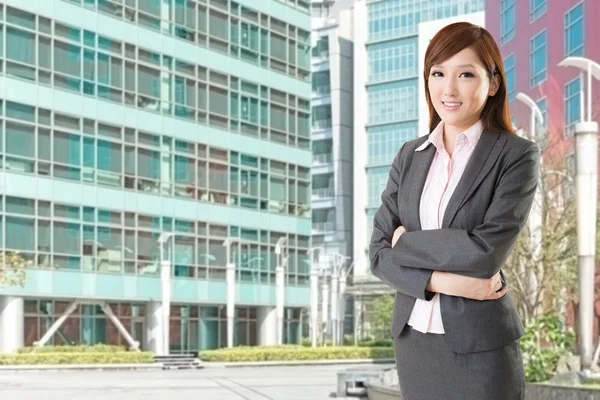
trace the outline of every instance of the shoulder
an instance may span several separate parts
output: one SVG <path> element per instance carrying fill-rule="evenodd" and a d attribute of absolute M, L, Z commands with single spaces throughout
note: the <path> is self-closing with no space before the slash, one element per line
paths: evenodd
<path fill-rule="evenodd" d="M 527 152 L 530 151 L 539 151 L 539 146 L 534 142 L 528 139 L 522 137 L 516 134 L 505 132 L 507 133 L 500 133 L 499 139 L 505 139 L 505 146 L 507 151 Z"/>
<path fill-rule="evenodd" d="M 427 141 L 429 135 L 425 135 L 411 140 L 404 143 L 399 150 L 395 159 L 396 163 L 408 158 L 411 159 L 413 154 L 417 148 Z"/>
<path fill-rule="evenodd" d="M 538 144 L 528 139 L 522 137 L 516 134 L 506 132 L 506 133 L 499 133 L 499 140 L 505 141 L 503 151 L 509 164 L 525 159 L 537 160 L 539 157 L 540 149 Z"/>

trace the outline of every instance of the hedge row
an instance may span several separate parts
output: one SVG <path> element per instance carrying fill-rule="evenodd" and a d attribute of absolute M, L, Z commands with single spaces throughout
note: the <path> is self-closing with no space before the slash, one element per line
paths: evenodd
<path fill-rule="evenodd" d="M 109 353 L 128 352 L 127 348 L 123 346 L 119 346 L 102 344 L 97 344 L 92 346 L 80 345 L 62 345 L 54 346 L 32 347 L 25 347 L 18 350 L 18 353 L 85 353 L 89 352 L 94 353 Z"/>
<path fill-rule="evenodd" d="M 66 352 L 51 352 L 29 353 L 5 354 L 0 354 L 0 365 L 48 365 L 71 364 L 132 364 L 153 363 L 154 359 L 154 354 L 150 352 L 73 352 L 70 351 Z"/>
<path fill-rule="evenodd" d="M 309 348 L 302 346 L 278 346 L 274 347 L 240 347 L 201 351 L 199 355 L 201 360 L 209 362 L 232 362 L 239 361 L 243 362 L 264 361 L 329 360 L 348 359 L 370 359 L 393 358 L 394 354 L 393 348 L 387 347 L 325 347 Z"/>

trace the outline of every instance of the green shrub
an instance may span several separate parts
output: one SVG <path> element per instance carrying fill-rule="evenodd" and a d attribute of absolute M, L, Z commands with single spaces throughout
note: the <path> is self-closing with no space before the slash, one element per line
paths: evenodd
<path fill-rule="evenodd" d="M 539 382 L 548 380 L 555 374 L 559 359 L 562 355 L 568 353 L 573 347 L 575 340 L 575 333 L 571 330 L 565 333 L 562 331 L 562 324 L 558 316 L 550 314 L 539 317 L 526 327 L 526 331 L 524 335 L 521 339 L 521 346 L 524 363 L 525 377 L 527 382 Z"/>
<path fill-rule="evenodd" d="M 380 340 L 368 340 L 360 341 L 357 346 L 364 347 L 393 347 L 394 344 L 392 339 L 382 339 Z"/>
<path fill-rule="evenodd" d="M 0 365 L 49 365 L 72 364 L 130 364 L 152 363 L 154 360 L 154 354 L 150 352 L 92 352 L 88 351 L 82 352 L 69 352 L 51 352 L 29 353 L 5 354 L 0 354 Z"/>
<path fill-rule="evenodd" d="M 97 344 L 92 346 L 80 345 L 62 345 L 54 346 L 32 347 L 25 347 L 18 350 L 18 353 L 60 353 L 73 352 L 80 353 L 84 352 L 103 353 L 109 353 L 124 352 L 128 351 L 126 347 L 120 346 L 101 344 Z"/>
<path fill-rule="evenodd" d="M 325 347 L 309 348 L 302 346 L 277 346 L 273 347 L 237 347 L 230 349 L 219 349 L 200 352 L 200 359 L 204 361 L 223 362 L 246 361 L 244 362 L 261 361 L 293 361 L 300 360 L 304 361 L 323 360 L 354 359 L 370 359 L 393 358 L 394 354 L 393 348 L 386 347 L 382 348 L 372 347 Z"/>
<path fill-rule="evenodd" d="M 312 340 L 309 338 L 303 338 L 301 341 L 300 345 L 304 347 L 311 347 L 312 345 Z M 334 344 L 333 343 L 331 339 L 327 339 L 325 342 L 325 345 L 327 346 L 331 346 Z M 321 347 L 323 346 L 322 341 L 318 340 L 317 339 L 316 345 L 317 347 Z"/>

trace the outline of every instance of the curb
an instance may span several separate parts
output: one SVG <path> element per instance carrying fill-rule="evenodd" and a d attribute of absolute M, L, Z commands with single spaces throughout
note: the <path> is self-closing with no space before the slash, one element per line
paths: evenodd
<path fill-rule="evenodd" d="M 285 366 L 315 366 L 338 365 L 367 364 L 395 364 L 395 358 L 382 358 L 380 359 L 351 359 L 329 360 L 315 360 L 279 361 L 270 361 L 248 362 L 209 362 L 203 361 L 202 364 L 205 368 L 245 368 L 262 367 Z"/>
<path fill-rule="evenodd" d="M 162 370 L 163 368 L 162 364 L 68 364 L 64 365 L 0 365 L 0 372 L 15 372 L 38 371 L 119 371 L 123 371 L 140 370 L 138 371 Z"/>

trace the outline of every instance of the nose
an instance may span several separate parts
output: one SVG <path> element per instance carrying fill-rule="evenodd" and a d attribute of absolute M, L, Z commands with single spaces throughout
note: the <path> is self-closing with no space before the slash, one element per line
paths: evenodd
<path fill-rule="evenodd" d="M 456 80 L 452 77 L 447 77 L 446 80 L 444 90 L 444 95 L 450 97 L 455 97 L 457 94 L 457 89 Z"/>

